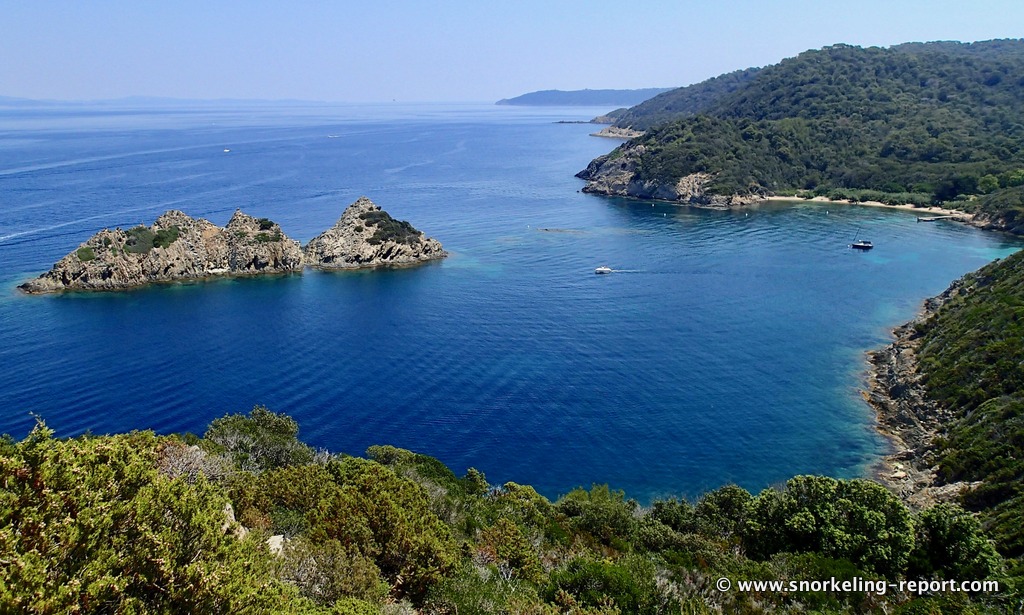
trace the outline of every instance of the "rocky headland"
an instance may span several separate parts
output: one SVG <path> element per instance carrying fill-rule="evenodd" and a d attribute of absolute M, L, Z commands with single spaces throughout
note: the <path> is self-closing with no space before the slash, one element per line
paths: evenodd
<path fill-rule="evenodd" d="M 693 173 L 672 181 L 643 178 L 641 172 L 641 160 L 646 151 L 646 145 L 626 143 L 609 154 L 597 158 L 575 176 L 588 182 L 582 190 L 587 193 L 666 201 L 706 208 L 725 209 L 762 202 L 768 194 L 728 195 L 711 194 L 707 191 L 715 175 L 708 173 Z"/>
<path fill-rule="evenodd" d="M 634 130 L 627 128 L 622 128 L 614 126 L 608 126 L 599 131 L 591 134 L 591 136 L 620 139 L 630 139 L 635 138 L 644 134 L 643 132 Z M 596 122 L 597 117 L 592 122 Z"/>
<path fill-rule="evenodd" d="M 349 269 L 371 267 L 387 267 L 407 266 L 447 257 L 439 240 L 428 238 L 406 221 L 396 220 L 366 197 L 361 197 L 349 206 L 334 226 L 310 241 L 304 249 L 306 263 L 311 266 L 326 269 Z"/>
<path fill-rule="evenodd" d="M 155 283 L 214 277 L 287 273 L 301 270 L 303 263 L 300 243 L 285 236 L 277 224 L 265 218 L 258 219 L 237 210 L 224 228 L 203 219 L 194 219 L 180 211 L 172 210 L 163 214 L 149 227 L 142 225 L 126 230 L 119 228 L 100 231 L 55 264 L 51 270 L 18 287 L 27 293 L 45 293 L 69 290 L 121 290 Z"/>

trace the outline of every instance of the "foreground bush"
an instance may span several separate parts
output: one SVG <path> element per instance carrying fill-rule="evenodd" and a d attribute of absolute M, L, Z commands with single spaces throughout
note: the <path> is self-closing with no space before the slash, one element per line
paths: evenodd
<path fill-rule="evenodd" d="M 293 588 L 274 579 L 266 547 L 252 540 L 237 540 L 226 525 L 225 496 L 203 478 L 193 483 L 161 476 L 155 468 L 160 439 L 150 432 L 98 438 L 54 439 L 51 431 L 40 422 L 25 440 L 0 449 L 0 579 L 0 610 L 7 612 L 42 613 L 107 612 L 236 613 L 246 610 L 285 611 L 288 603 L 302 606 Z"/>

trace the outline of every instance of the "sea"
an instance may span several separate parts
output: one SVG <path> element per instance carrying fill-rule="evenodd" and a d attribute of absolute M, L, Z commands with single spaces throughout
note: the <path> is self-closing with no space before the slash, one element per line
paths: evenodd
<path fill-rule="evenodd" d="M 914 317 L 925 298 L 938 294 L 956 278 L 1022 247 L 1020 240 L 947 221 L 918 223 L 915 213 L 829 203 L 773 203 L 741 210 L 719 211 L 584 194 L 574 174 L 618 142 L 588 135 L 600 127 L 579 122 L 608 111 L 603 108 L 529 108 L 475 104 L 367 105 L 125 102 L 0 108 L 0 432 L 22 439 L 39 419 L 63 436 L 145 430 L 202 434 L 212 419 L 261 405 L 296 418 L 303 441 L 331 452 L 361 455 L 372 444 L 390 444 L 439 458 L 459 475 L 474 466 L 493 484 L 528 483 L 550 499 L 583 485 L 606 484 L 643 503 L 669 496 L 691 497 L 732 482 L 756 493 L 801 473 L 864 477 L 889 449 L 865 400 L 866 353 L 887 343 L 892 328 Z M 25 296 L 16 289 L 101 229 L 148 224 L 171 208 L 224 225 L 235 210 L 273 219 L 303 244 L 330 225 L 361 195 L 441 241 L 451 257 L 416 268 L 296 275 L 163 285 L 125 292 Z M 856 238 L 875 242 L 866 254 L 847 247 Z M 612 275 L 594 275 L 597 266 L 610 266 Z"/>

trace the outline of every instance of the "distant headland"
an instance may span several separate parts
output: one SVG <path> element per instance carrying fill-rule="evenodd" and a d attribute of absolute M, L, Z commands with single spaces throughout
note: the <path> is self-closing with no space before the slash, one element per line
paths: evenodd
<path fill-rule="evenodd" d="M 532 92 L 511 98 L 499 100 L 494 104 L 501 105 L 540 106 L 597 106 L 604 105 L 621 107 L 637 105 L 659 94 L 669 91 L 674 88 L 647 88 L 643 89 L 589 89 L 569 91 L 555 90 L 547 90 Z"/>
<path fill-rule="evenodd" d="M 365 196 L 348 207 L 335 226 L 313 239 L 303 250 L 298 242 L 285 235 L 278 224 L 266 218 L 255 218 L 237 210 L 224 228 L 203 219 L 195 219 L 180 211 L 172 210 L 163 214 L 150 226 L 141 225 L 128 229 L 101 230 L 55 264 L 51 270 L 19 286 L 25 293 L 38 294 L 65 291 L 102 291 L 123 290 L 158 283 L 221 277 L 300 273 L 305 265 L 328 269 L 408 266 L 448 256 L 438 240 L 426 237 L 407 222 L 396 220 Z"/>
<path fill-rule="evenodd" d="M 807 51 L 768 67 L 743 69 L 658 95 L 629 109 L 613 111 L 593 121 L 614 123 L 599 135 L 631 139 L 595 160 L 576 176 L 588 182 L 583 192 L 661 200 L 699 206 L 726 206 L 757 202 L 769 196 L 826 197 L 833 200 L 876 201 L 891 205 L 940 206 L 973 215 L 976 225 L 1024 234 L 1024 151 L 1019 146 L 1024 130 L 1018 119 L 1024 111 L 1024 39 L 963 42 L 909 43 L 886 48 L 837 45 Z"/>

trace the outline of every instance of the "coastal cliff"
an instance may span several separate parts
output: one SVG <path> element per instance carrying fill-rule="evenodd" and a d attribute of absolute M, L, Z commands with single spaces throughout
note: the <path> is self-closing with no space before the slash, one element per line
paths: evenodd
<path fill-rule="evenodd" d="M 258 219 L 237 210 L 224 228 L 203 219 L 194 219 L 180 211 L 172 210 L 163 214 L 149 227 L 142 225 L 129 229 L 103 229 L 55 264 L 51 270 L 18 287 L 23 291 L 34 294 L 73 290 L 121 290 L 153 283 L 221 276 L 256 275 L 300 271 L 304 263 L 299 243 L 285 236 L 277 224 L 265 218 Z"/>
<path fill-rule="evenodd" d="M 326 269 L 348 269 L 389 266 L 407 266 L 447 257 L 439 241 L 427 237 L 407 222 L 395 219 L 366 197 L 361 197 L 349 206 L 334 226 L 310 241 L 304 249 L 306 262 L 311 266 Z"/>
<path fill-rule="evenodd" d="M 646 145 L 630 142 L 621 146 L 609 154 L 599 157 L 591 162 L 586 169 L 575 176 L 588 182 L 582 192 L 597 194 L 669 201 L 700 207 L 723 209 L 751 204 L 763 201 L 768 194 L 760 193 L 723 195 L 710 193 L 709 188 L 715 177 L 712 173 L 696 172 L 673 179 L 660 179 L 646 176 L 642 173 L 643 161 L 648 149 Z"/>

